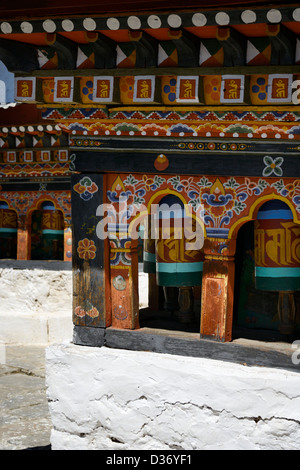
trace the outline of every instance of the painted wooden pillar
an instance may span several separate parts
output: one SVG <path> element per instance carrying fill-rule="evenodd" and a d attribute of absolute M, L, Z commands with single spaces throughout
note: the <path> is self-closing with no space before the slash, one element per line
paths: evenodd
<path fill-rule="evenodd" d="M 31 218 L 27 214 L 23 214 L 18 216 L 18 220 L 17 243 L 17 260 L 31 260 Z"/>
<path fill-rule="evenodd" d="M 107 247 L 107 241 L 97 235 L 97 225 L 102 218 L 96 215 L 98 207 L 103 203 L 104 183 L 104 178 L 102 174 L 74 174 L 71 179 L 72 191 L 72 258 L 73 280 L 73 307 L 74 343 L 88 345 L 103 344 L 104 330 L 106 326 L 106 270 L 105 247 Z"/>
<path fill-rule="evenodd" d="M 234 298 L 234 277 L 235 271 L 234 256 L 236 248 L 236 240 L 230 240 L 209 238 L 205 240 L 204 247 L 205 258 L 203 267 L 202 290 L 202 305 L 201 316 L 200 337 L 207 338 L 224 342 L 231 341 L 232 337 L 233 304 Z"/>
<path fill-rule="evenodd" d="M 110 233 L 110 266 L 111 288 L 112 318 L 112 327 L 124 329 L 134 329 L 139 327 L 139 309 L 138 286 L 138 263 L 137 240 L 132 240 L 125 235 L 124 237 Z"/>

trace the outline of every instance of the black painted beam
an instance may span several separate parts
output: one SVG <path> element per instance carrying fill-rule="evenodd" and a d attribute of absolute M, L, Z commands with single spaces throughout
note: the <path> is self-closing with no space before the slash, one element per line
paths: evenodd
<path fill-rule="evenodd" d="M 267 154 L 266 152 L 257 154 L 246 153 L 239 155 L 232 153 L 208 153 L 204 154 L 196 153 L 188 153 L 183 151 L 179 153 L 164 152 L 169 161 L 169 167 L 158 174 L 178 174 L 232 176 L 246 176 L 261 177 L 265 166 L 263 159 Z M 117 152 L 73 151 L 76 156 L 74 163 L 76 171 L 85 172 L 97 172 L 101 173 L 113 171 L 128 173 L 140 172 L 157 173 L 154 163 L 160 151 L 155 153 L 135 151 L 137 152 L 126 152 L 121 150 Z M 281 167 L 283 171 L 283 177 L 300 177 L 300 160 L 298 155 L 284 155 L 284 161 Z"/>
<path fill-rule="evenodd" d="M 37 58 L 37 51 L 35 47 L 21 42 L 4 39 L 0 37 L 0 59 L 5 65 L 10 72 L 24 72 L 29 73 L 35 70 L 39 69 L 39 64 Z"/>

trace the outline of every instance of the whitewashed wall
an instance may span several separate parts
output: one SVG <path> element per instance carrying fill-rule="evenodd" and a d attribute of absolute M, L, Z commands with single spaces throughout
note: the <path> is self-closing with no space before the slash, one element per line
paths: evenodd
<path fill-rule="evenodd" d="M 71 339 L 73 335 L 72 312 L 72 268 L 71 263 L 51 261 L 20 261 L 12 260 L 6 261 L 0 260 L 0 342 L 5 343 L 38 344 L 46 344 Z M 146 307 L 148 303 L 148 275 L 142 272 L 142 266 L 140 266 L 139 281 L 140 307 Z"/>
<path fill-rule="evenodd" d="M 163 354 L 77 346 L 66 342 L 48 347 L 46 353 L 46 374 L 47 392 L 52 422 L 51 442 L 53 450 L 112 450 L 225 449 L 283 449 L 287 450 L 300 449 L 300 373 L 262 367 L 253 367 L 209 359 L 193 358 Z"/>
<path fill-rule="evenodd" d="M 72 320 L 72 271 L 69 263 L 30 261 L 1 261 L 0 268 L 0 342 L 7 343 L 38 344 L 46 344 L 71 338 L 73 329 Z"/>

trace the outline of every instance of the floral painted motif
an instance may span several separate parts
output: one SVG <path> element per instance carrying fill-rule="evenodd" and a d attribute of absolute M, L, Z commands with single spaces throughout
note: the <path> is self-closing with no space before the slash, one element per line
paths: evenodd
<path fill-rule="evenodd" d="M 98 190 L 98 186 L 88 177 L 86 176 L 80 180 L 73 188 L 80 196 L 83 200 L 87 201 L 91 199 L 93 196 Z"/>
<path fill-rule="evenodd" d="M 126 210 L 125 217 L 121 220 L 115 220 L 116 225 L 122 223 L 122 228 L 125 232 L 137 209 L 142 210 L 148 203 L 149 199 L 157 190 L 162 194 L 171 190 L 181 194 L 181 199 L 186 201 L 203 220 L 206 231 L 208 237 L 216 237 L 227 238 L 231 226 L 241 218 L 247 217 L 251 206 L 255 198 L 264 195 L 277 193 L 282 197 L 288 198 L 294 205 L 296 209 L 300 214 L 300 180 L 294 181 L 279 179 L 275 183 L 264 178 L 251 178 L 247 177 L 239 178 L 229 177 L 229 178 L 205 176 L 198 177 L 194 176 L 171 176 L 167 179 L 157 175 L 135 175 L 129 174 L 123 180 L 119 175 L 108 193 L 108 197 L 111 202 L 119 204 L 121 194 L 126 195 Z M 272 158 L 265 158 L 265 163 L 272 172 L 277 170 L 280 174 L 283 157 Z M 118 263 L 120 255 L 114 254 L 110 263 Z"/>
<path fill-rule="evenodd" d="M 92 305 L 90 301 L 86 300 L 83 305 L 84 306 L 79 306 L 75 308 L 75 312 L 74 312 L 76 316 L 82 318 L 86 315 L 91 318 L 95 318 L 99 316 L 99 311 Z"/>
<path fill-rule="evenodd" d="M 281 176 L 283 175 L 283 171 L 281 167 L 282 163 L 283 163 L 284 159 L 283 157 L 277 157 L 273 158 L 269 156 L 265 156 L 263 159 L 265 165 L 266 165 L 263 171 L 263 176 L 267 177 L 273 174 L 273 173 L 277 176 Z"/>
<path fill-rule="evenodd" d="M 127 265 L 125 266 L 130 266 L 132 261 L 131 256 L 130 248 L 131 244 L 131 239 L 127 238 L 120 238 L 114 233 L 110 238 L 110 266 L 116 266 L 120 264 Z"/>
<path fill-rule="evenodd" d="M 144 174 L 141 180 L 136 179 L 133 175 L 129 174 L 124 181 L 117 184 L 113 186 L 112 190 L 107 192 L 108 199 L 112 202 L 119 202 L 121 197 L 124 200 L 128 201 L 128 204 L 132 204 L 137 207 L 146 202 L 143 196 L 145 196 L 146 192 L 153 191 L 157 189 L 165 182 L 165 178 L 157 175 L 150 177 Z M 132 190 L 125 191 L 126 186 L 132 187 Z"/>
<path fill-rule="evenodd" d="M 296 210 L 300 213 L 300 180 L 295 180 L 290 183 L 286 184 L 284 182 L 281 178 L 280 180 L 275 182 L 270 186 L 274 187 L 281 196 L 290 198 L 296 206 Z"/>
<path fill-rule="evenodd" d="M 94 259 L 96 255 L 96 247 L 93 241 L 86 238 L 81 240 L 78 243 L 77 251 L 80 258 L 86 260 Z"/>
<path fill-rule="evenodd" d="M 118 120 L 105 120 L 91 123 L 87 122 L 60 122 L 60 127 L 67 132 L 72 132 L 71 147 L 82 147 L 99 146 L 99 140 L 93 141 L 89 139 L 76 138 L 85 134 L 103 136 L 115 135 L 120 136 L 148 136 L 155 137 L 168 136 L 181 137 L 185 136 L 206 137 L 213 137 L 224 138 L 228 137 L 248 139 L 249 138 L 263 139 L 267 138 L 286 139 L 300 139 L 300 126 L 291 123 L 283 124 L 280 122 L 276 125 L 271 124 L 265 125 L 257 124 L 257 121 L 244 124 L 237 122 L 235 123 L 218 120 L 213 122 L 201 120 L 197 120 L 191 121 L 188 125 L 179 120 L 171 120 L 167 123 L 162 119 L 157 119 L 157 122 L 148 123 L 142 119 L 133 123 L 127 118 L 127 122 L 115 122 Z"/>

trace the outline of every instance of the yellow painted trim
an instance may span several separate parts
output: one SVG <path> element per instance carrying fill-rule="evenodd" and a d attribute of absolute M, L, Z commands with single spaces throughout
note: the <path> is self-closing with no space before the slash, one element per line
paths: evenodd
<path fill-rule="evenodd" d="M 113 253 L 115 253 L 122 252 L 129 253 L 133 250 L 130 249 L 128 249 L 120 248 L 121 249 L 116 248 L 112 248 L 109 250 Z"/>
<path fill-rule="evenodd" d="M 186 200 L 183 195 L 175 191 L 168 188 L 167 189 L 156 192 L 150 199 L 147 206 L 148 211 L 154 199 L 160 195 L 167 195 L 172 194 L 179 198 L 184 204 L 185 205 L 189 206 L 188 202 Z M 198 222 L 202 229 L 204 234 L 205 237 L 206 235 L 206 231 L 205 226 L 203 220 L 198 218 L 195 214 L 192 213 L 192 217 Z"/>
<path fill-rule="evenodd" d="M 212 255 L 205 255 L 205 260 L 209 260 L 224 261 L 233 261 L 234 259 L 234 257 L 232 256 L 228 256 L 220 255 L 222 256 Z M 224 277 L 220 275 L 221 276 L 213 276 L 216 277 Z"/>
<path fill-rule="evenodd" d="M 126 269 L 130 271 L 131 271 L 131 265 L 110 265 L 110 269 Z"/>
<path fill-rule="evenodd" d="M 168 188 L 161 190 L 154 193 L 149 200 L 147 204 L 147 210 L 144 210 L 136 215 L 130 223 L 128 229 L 128 235 L 129 237 L 137 223 L 138 219 L 141 218 L 141 221 L 150 214 L 151 205 L 152 205 L 155 200 L 159 198 L 160 201 L 159 195 L 160 196 L 164 196 L 172 194 L 179 198 L 183 203 L 183 204 L 188 206 L 188 204 L 186 200 L 183 195 L 175 191 Z M 206 231 L 203 220 L 198 217 L 194 214 L 192 213 L 191 215 L 201 227 L 203 231 L 204 237 L 206 236 Z"/>
<path fill-rule="evenodd" d="M 255 220 L 254 214 L 257 208 L 265 202 L 269 200 L 280 200 L 289 206 L 293 214 L 293 222 L 300 224 L 300 213 L 299 218 L 296 210 L 294 205 L 285 197 L 279 195 L 275 193 L 270 194 L 266 195 L 256 199 L 250 207 L 248 215 L 237 220 L 232 226 L 229 231 L 228 238 L 230 240 L 235 233 L 237 228 L 238 228 L 248 221 Z"/>
<path fill-rule="evenodd" d="M 11 206 L 12 202 L 11 201 L 6 199 L 5 197 L 0 195 L 0 202 L 4 202 L 8 204 L 8 210 L 13 210 L 16 214 L 18 216 L 20 215 L 17 209 Z"/>
<path fill-rule="evenodd" d="M 167 188 L 162 190 L 161 190 L 154 193 L 153 195 L 149 200 L 147 207 L 148 213 L 152 204 L 155 199 L 158 199 L 159 195 L 164 196 L 172 194 L 179 198 L 186 206 L 188 204 L 186 200 L 183 195 L 176 191 Z M 160 197 L 159 200 L 161 199 Z"/>

